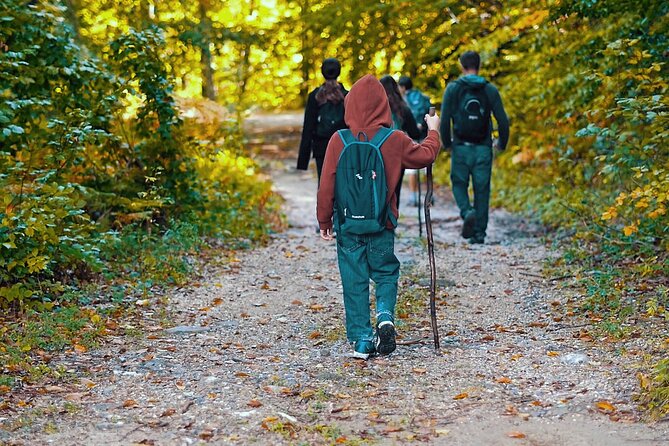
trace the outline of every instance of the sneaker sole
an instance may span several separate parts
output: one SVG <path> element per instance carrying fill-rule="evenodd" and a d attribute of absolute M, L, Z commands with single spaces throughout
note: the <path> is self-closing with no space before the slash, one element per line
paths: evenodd
<path fill-rule="evenodd" d="M 350 355 L 352 358 L 366 360 L 369 358 L 370 354 L 366 353 L 363 353 L 355 351 Z"/>
<path fill-rule="evenodd" d="M 391 324 L 387 324 L 382 326 L 378 329 L 378 333 L 379 341 L 377 348 L 378 353 L 382 355 L 387 355 L 393 352 L 396 348 L 396 340 L 395 327 Z"/>
<path fill-rule="evenodd" d="M 468 239 L 474 237 L 474 228 L 476 220 L 476 217 L 474 213 L 469 213 L 465 218 L 463 224 L 462 233 L 462 237 Z"/>

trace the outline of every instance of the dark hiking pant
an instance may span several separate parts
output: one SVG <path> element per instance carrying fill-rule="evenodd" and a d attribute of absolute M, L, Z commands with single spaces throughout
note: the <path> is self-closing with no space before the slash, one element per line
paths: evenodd
<path fill-rule="evenodd" d="M 474 239 L 485 239 L 488 221 L 492 160 L 492 148 L 484 145 L 455 145 L 452 150 L 451 163 L 451 178 L 453 194 L 462 218 L 473 208 L 476 216 L 476 222 L 474 230 Z M 470 176 L 472 181 L 474 198 L 472 207 L 468 191 Z"/>
<path fill-rule="evenodd" d="M 339 268 L 343 287 L 347 337 L 350 342 L 361 340 L 374 340 L 374 333 L 370 319 L 370 278 L 375 282 L 376 290 L 376 323 L 384 321 L 394 321 L 395 308 L 397 297 L 400 263 L 394 253 L 394 231 L 387 229 L 377 234 L 359 235 L 341 233 L 337 233 L 337 251 Z"/>

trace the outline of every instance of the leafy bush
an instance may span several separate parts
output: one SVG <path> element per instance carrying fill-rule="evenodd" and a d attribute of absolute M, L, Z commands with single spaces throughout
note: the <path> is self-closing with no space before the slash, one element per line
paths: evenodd
<path fill-rule="evenodd" d="M 0 151 L 0 189 L 4 192 L 0 209 L 0 307 L 22 311 L 28 308 L 47 310 L 80 288 L 80 282 L 91 279 L 93 274 L 103 273 L 107 276 L 128 272 L 117 266 L 118 261 L 128 263 L 128 253 L 143 259 L 132 272 L 133 282 L 184 282 L 189 267 L 186 255 L 204 235 L 222 236 L 231 244 L 234 239 L 257 240 L 269 231 L 276 206 L 269 184 L 259 178 L 255 164 L 243 154 L 238 126 L 229 126 L 217 133 L 218 141 L 199 141 L 198 135 L 184 129 L 182 114 L 172 95 L 172 76 L 163 56 L 166 50 L 161 30 L 154 27 L 119 35 L 94 58 L 73 42 L 61 18 L 62 10 L 47 4 L 31 5 L 9 0 L 0 0 L 0 5 L 6 12 L 0 28 Z"/>

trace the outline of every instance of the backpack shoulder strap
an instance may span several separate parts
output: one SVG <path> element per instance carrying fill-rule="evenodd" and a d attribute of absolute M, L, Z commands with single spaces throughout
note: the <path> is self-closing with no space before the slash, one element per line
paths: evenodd
<path fill-rule="evenodd" d="M 382 145 L 387 139 L 395 131 L 385 127 L 381 127 L 375 135 L 370 142 L 375 148 L 379 149 Z"/>
<path fill-rule="evenodd" d="M 345 146 L 349 145 L 353 143 L 357 142 L 352 133 L 349 129 L 343 129 L 337 131 L 344 145 Z"/>

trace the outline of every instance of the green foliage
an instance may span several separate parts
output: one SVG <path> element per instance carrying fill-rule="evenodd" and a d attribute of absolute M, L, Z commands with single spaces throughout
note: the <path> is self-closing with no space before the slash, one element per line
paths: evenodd
<path fill-rule="evenodd" d="M 669 359 L 666 358 L 659 361 L 652 370 L 650 376 L 642 374 L 637 375 L 643 392 L 640 396 L 640 401 L 642 405 L 648 412 L 651 418 L 656 420 L 661 419 L 669 415 Z"/>
<path fill-rule="evenodd" d="M 51 312 L 40 312 L 28 311 L 20 321 L 10 321 L 2 320 L 3 324 L 0 330 L 0 363 L 2 367 L 0 371 L 0 385 L 11 386 L 18 375 L 23 381 L 32 382 L 41 379 L 45 374 L 54 377 L 62 376 L 61 372 L 47 366 L 51 352 L 58 351 L 66 348 L 83 350 L 94 346 L 98 339 L 105 331 L 103 319 L 96 311 L 74 307 L 58 308 Z"/>
<path fill-rule="evenodd" d="M 0 0 L 0 5 L 6 12 L 0 28 L 0 159 L 0 188 L 3 192 L 0 208 L 0 307 L 22 312 L 27 308 L 46 310 L 67 302 L 69 296 L 80 295 L 85 282 L 102 273 L 107 278 L 127 273 L 133 283 L 141 283 L 146 290 L 159 283 L 183 283 L 189 270 L 187 255 L 201 236 L 222 235 L 229 244 L 240 238 L 246 243 L 262 238 L 270 229 L 270 220 L 275 219 L 276 203 L 268 183 L 259 179 L 256 166 L 244 155 L 238 127 L 223 126 L 211 140 L 199 140 L 200 125 L 189 122 L 188 132 L 173 94 L 173 76 L 164 56 L 167 51 L 162 30 L 152 27 L 113 34 L 113 41 L 96 45 L 97 57 L 78 45 L 62 21 L 63 9 L 44 4 L 26 6 L 22 1 Z M 137 266 L 128 272 L 119 263 Z"/>

